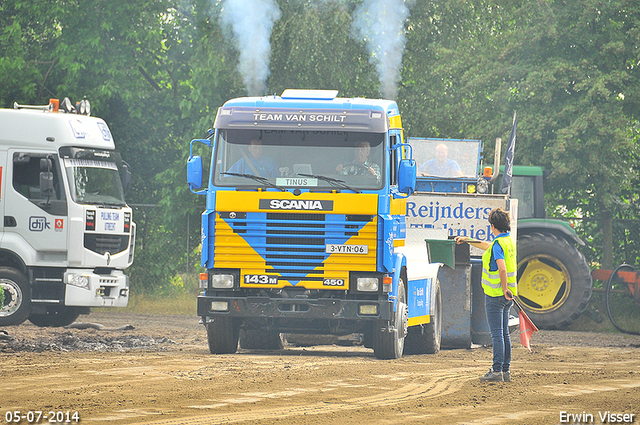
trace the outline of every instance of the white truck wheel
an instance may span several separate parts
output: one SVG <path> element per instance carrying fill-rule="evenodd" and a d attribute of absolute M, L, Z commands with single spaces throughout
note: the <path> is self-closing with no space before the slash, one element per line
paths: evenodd
<path fill-rule="evenodd" d="M 4 292 L 4 304 L 0 312 L 0 326 L 17 325 L 21 324 L 29 317 L 30 311 L 30 293 L 28 280 L 26 276 L 18 270 L 7 267 L 0 267 L 0 287 Z"/>

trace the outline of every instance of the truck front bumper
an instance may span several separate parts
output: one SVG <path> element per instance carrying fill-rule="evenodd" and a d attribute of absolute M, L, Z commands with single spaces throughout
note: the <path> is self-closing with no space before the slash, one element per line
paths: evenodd
<path fill-rule="evenodd" d="M 247 319 L 251 318 L 284 319 L 294 320 L 299 319 L 349 320 L 358 321 L 390 320 L 393 316 L 393 306 L 390 300 L 360 300 L 325 298 L 311 299 L 289 298 L 249 297 L 234 297 L 198 295 L 197 312 L 198 316 L 207 317 L 224 316 Z"/>
<path fill-rule="evenodd" d="M 72 306 L 95 307 L 127 307 L 129 296 L 129 282 L 128 277 L 121 270 L 112 270 L 109 275 L 97 274 L 91 270 L 81 269 L 69 269 L 64 273 L 65 293 L 65 306 Z M 69 284 L 73 282 L 76 284 Z"/>

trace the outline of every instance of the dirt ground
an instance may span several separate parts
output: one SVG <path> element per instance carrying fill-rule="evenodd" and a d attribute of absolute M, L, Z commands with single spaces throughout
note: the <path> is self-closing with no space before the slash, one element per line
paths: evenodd
<path fill-rule="evenodd" d="M 374 358 L 371 350 L 358 346 L 327 345 L 307 347 L 288 346 L 283 350 L 266 352 L 242 350 L 233 355 L 209 355 L 205 331 L 197 317 L 184 316 L 125 314 L 114 312 L 100 312 L 80 317 L 80 321 L 105 325 L 103 329 L 40 329 L 28 323 L 6 329 L 10 337 L 0 341 L 0 420 L 12 419 L 14 410 L 26 416 L 20 423 L 50 423 L 51 412 L 77 412 L 82 424 L 243 424 L 521 424 L 604 423 L 599 416 L 609 412 L 616 415 L 628 414 L 626 423 L 640 423 L 640 338 L 617 334 L 547 331 L 536 333 L 532 340 L 533 354 L 515 342 L 511 383 L 482 383 L 477 379 L 490 368 L 491 349 L 486 347 L 442 351 L 436 355 L 407 356 L 396 361 L 382 361 Z M 49 419 L 36 420 L 25 415 L 29 412 L 42 411 Z M 620 423 L 624 423 L 625 416 L 613 416 Z M 129 330 L 112 330 L 129 324 Z M 583 415 L 583 420 L 569 415 Z"/>

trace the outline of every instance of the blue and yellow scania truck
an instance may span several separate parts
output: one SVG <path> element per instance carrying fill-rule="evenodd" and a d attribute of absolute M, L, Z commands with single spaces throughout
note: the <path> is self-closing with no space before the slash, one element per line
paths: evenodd
<path fill-rule="evenodd" d="M 202 215 L 202 265 L 207 271 L 202 293 L 198 296 L 197 312 L 206 328 L 211 353 L 234 353 L 239 345 L 244 348 L 277 348 L 282 333 L 345 335 L 363 333 L 365 346 L 372 348 L 377 359 L 399 358 L 404 352 L 431 353 L 439 351 L 441 336 L 441 306 L 437 264 L 429 264 L 424 246 L 406 247 L 406 198 L 416 189 L 416 168 L 409 145 L 404 143 L 399 111 L 395 101 L 337 97 L 337 91 L 311 90 L 285 90 L 281 96 L 249 97 L 230 100 L 219 109 L 208 138 L 192 140 L 186 174 L 192 192 L 206 195 L 206 209 Z M 208 183 L 203 190 L 203 157 L 194 153 L 203 146 L 211 155 Z"/>

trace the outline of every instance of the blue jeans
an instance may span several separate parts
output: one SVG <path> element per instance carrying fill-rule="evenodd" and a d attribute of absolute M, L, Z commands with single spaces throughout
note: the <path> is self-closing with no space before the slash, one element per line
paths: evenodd
<path fill-rule="evenodd" d="M 508 325 L 510 309 L 513 301 L 507 300 L 504 296 L 496 297 L 485 295 L 485 306 L 487 321 L 490 329 L 493 347 L 493 364 L 492 369 L 496 372 L 509 372 L 511 359 L 511 343 Z"/>

